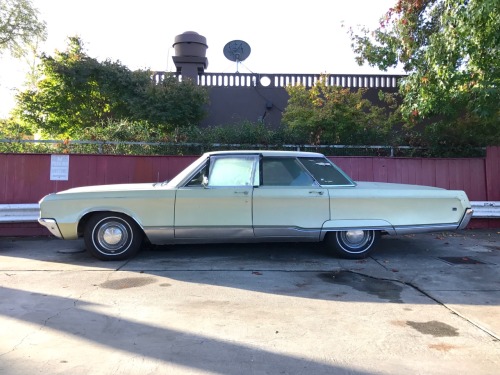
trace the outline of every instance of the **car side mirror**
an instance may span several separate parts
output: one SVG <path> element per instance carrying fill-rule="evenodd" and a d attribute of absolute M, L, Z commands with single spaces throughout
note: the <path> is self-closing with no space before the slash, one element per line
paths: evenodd
<path fill-rule="evenodd" d="M 202 182 L 201 184 L 204 188 L 208 188 L 208 178 L 207 176 L 203 176 Z"/>

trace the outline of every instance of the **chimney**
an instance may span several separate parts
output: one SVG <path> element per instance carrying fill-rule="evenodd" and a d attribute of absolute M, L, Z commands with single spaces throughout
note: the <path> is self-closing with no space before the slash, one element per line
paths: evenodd
<path fill-rule="evenodd" d="M 188 31 L 176 36 L 173 45 L 175 54 L 172 58 L 176 67 L 177 74 L 181 75 L 183 79 L 187 78 L 192 79 L 194 83 L 198 84 L 198 74 L 203 73 L 208 66 L 208 59 L 205 57 L 208 46 L 205 37 L 193 31 Z"/>

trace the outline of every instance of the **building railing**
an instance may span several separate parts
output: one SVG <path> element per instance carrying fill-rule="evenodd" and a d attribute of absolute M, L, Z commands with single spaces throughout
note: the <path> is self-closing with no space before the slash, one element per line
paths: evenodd
<path fill-rule="evenodd" d="M 313 87 L 321 78 L 322 74 L 278 74 L 256 73 L 202 73 L 198 75 L 198 85 L 209 87 L 252 87 L 283 88 L 287 86 L 291 86 L 302 85 L 308 88 Z M 399 80 L 406 76 L 402 75 L 374 75 L 352 74 L 327 74 L 326 86 L 340 86 L 346 88 L 392 88 L 397 89 Z M 181 80 L 182 76 L 180 74 L 157 71 L 153 73 L 153 81 L 157 84 L 163 81 L 166 75 L 172 74 Z"/>

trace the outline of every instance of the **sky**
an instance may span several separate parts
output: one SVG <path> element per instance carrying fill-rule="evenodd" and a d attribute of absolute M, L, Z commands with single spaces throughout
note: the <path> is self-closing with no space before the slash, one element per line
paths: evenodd
<path fill-rule="evenodd" d="M 32 0 L 32 4 L 39 12 L 39 18 L 47 23 L 48 38 L 38 50 L 52 56 L 55 50 L 66 50 L 68 36 L 80 36 L 88 55 L 101 61 L 107 60 L 118 61 L 132 70 L 145 69 L 160 71 L 176 71 L 172 59 L 174 52 L 172 46 L 176 36 L 187 31 L 197 32 L 207 39 L 208 72 L 227 73 L 236 73 L 236 63 L 225 58 L 222 47 L 231 40 L 243 40 L 251 46 L 251 55 L 238 66 L 238 72 L 266 73 L 345 74 L 378 74 L 379 70 L 366 66 L 358 66 L 355 60 L 347 30 L 349 26 L 365 25 L 372 29 L 376 27 L 381 17 L 397 0 L 254 0 L 247 1 L 211 0 L 188 0 L 180 1 L 158 0 L 125 1 L 121 0 Z M 0 58 L 0 118 L 5 118 L 14 105 L 15 91 L 21 89 L 28 70 L 27 63 L 11 58 L 6 51 Z M 399 75 L 398 69 L 387 72 Z"/>

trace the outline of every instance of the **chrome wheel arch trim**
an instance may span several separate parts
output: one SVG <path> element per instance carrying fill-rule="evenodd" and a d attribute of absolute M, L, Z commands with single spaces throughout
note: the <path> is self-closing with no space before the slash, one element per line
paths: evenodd
<path fill-rule="evenodd" d="M 93 207 L 95 208 L 88 209 L 83 211 L 78 215 L 77 222 L 78 227 L 82 221 L 86 216 L 103 213 L 109 213 L 110 216 L 115 215 L 124 215 L 131 219 L 140 229 L 145 230 L 144 226 L 137 220 L 136 216 L 133 212 L 116 207 Z"/>

